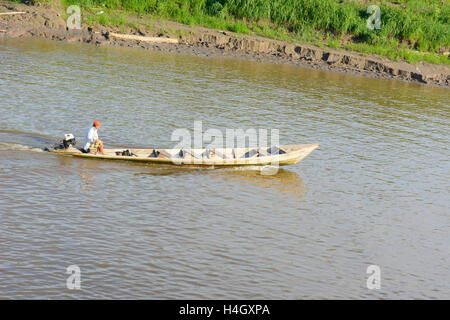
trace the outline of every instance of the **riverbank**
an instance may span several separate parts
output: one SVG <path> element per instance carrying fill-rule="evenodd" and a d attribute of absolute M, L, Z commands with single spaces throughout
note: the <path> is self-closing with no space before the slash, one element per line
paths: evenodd
<path fill-rule="evenodd" d="M 67 30 L 65 18 L 68 18 L 62 7 L 56 3 L 37 3 L 33 5 L 27 5 L 0 1 L 0 12 L 25 12 L 21 14 L 0 16 L 0 38 L 38 37 L 61 41 L 90 43 L 99 46 L 114 46 L 137 47 L 149 50 L 156 50 L 203 56 L 220 56 L 276 63 L 283 63 L 303 66 L 317 69 L 326 70 L 379 78 L 392 79 L 446 87 L 450 87 L 450 68 L 446 65 L 424 63 L 412 64 L 405 62 L 399 62 L 371 55 L 364 55 L 353 52 L 323 48 L 309 44 L 295 44 L 287 41 L 275 40 L 261 37 L 180 24 L 175 22 L 159 20 L 148 21 L 136 16 L 132 23 L 118 26 L 102 25 L 94 21 L 90 24 L 82 23 L 80 30 Z M 157 37 L 163 39 L 177 39 L 179 43 L 160 43 L 145 41 L 141 38 L 127 39 L 111 36 L 115 34 L 127 34 L 145 37 Z"/>

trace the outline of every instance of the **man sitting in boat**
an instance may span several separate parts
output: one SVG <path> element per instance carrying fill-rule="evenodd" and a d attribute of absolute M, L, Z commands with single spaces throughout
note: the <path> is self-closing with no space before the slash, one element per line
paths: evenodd
<path fill-rule="evenodd" d="M 101 125 L 98 121 L 94 121 L 92 126 L 88 131 L 85 138 L 84 142 L 84 146 L 82 150 L 82 152 L 87 153 L 93 152 L 94 153 L 98 152 L 103 155 L 103 143 L 98 137 L 98 130 L 101 126 Z"/>

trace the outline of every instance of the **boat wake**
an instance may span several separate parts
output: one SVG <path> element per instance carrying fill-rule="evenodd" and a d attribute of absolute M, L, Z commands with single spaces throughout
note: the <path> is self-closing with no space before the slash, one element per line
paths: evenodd
<path fill-rule="evenodd" d="M 8 130 L 0 129 L 0 151 L 26 151 L 43 152 L 43 147 L 51 144 L 56 140 L 51 137 L 39 134 L 14 130 Z"/>
<path fill-rule="evenodd" d="M 26 151 L 39 152 L 43 152 L 45 151 L 41 148 L 39 148 L 31 146 L 24 145 L 16 143 L 6 143 L 0 142 L 0 151 Z"/>

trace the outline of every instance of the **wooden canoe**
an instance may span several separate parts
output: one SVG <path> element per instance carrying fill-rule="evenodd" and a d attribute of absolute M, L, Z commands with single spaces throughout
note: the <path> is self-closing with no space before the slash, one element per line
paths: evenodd
<path fill-rule="evenodd" d="M 318 144 L 297 144 L 295 145 L 282 145 L 278 147 L 266 148 L 227 148 L 205 149 L 160 149 L 156 148 L 144 149 L 126 148 L 114 149 L 104 149 L 104 154 L 94 153 L 84 153 L 72 146 L 66 149 L 54 149 L 48 151 L 78 157 L 115 160 L 123 160 L 144 162 L 165 164 L 207 166 L 238 166 L 257 165 L 261 166 L 268 165 L 288 165 L 297 163 L 318 147 Z M 132 155 L 127 155 L 129 151 Z"/>

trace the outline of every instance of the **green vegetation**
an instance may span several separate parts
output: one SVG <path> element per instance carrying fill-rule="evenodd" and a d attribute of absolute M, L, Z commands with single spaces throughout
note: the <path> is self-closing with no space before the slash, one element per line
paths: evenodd
<path fill-rule="evenodd" d="M 131 23 L 127 18 L 127 12 L 139 15 L 147 15 L 151 18 L 163 18 L 190 25 L 198 25 L 245 34 L 256 34 L 266 37 L 294 42 L 309 42 L 321 46 L 353 50 L 368 54 L 374 53 L 396 60 L 404 60 L 414 63 L 421 61 L 450 64 L 448 53 L 450 46 L 450 2 L 446 0 L 406 0 L 386 1 L 342 0 L 63 0 L 65 5 L 78 4 L 87 12 L 105 11 L 103 15 L 90 15 L 87 22 L 109 25 L 126 25 Z M 367 26 L 367 20 L 371 14 L 367 13 L 367 7 L 372 4 L 378 5 L 381 10 L 381 29 L 370 30 Z"/>

